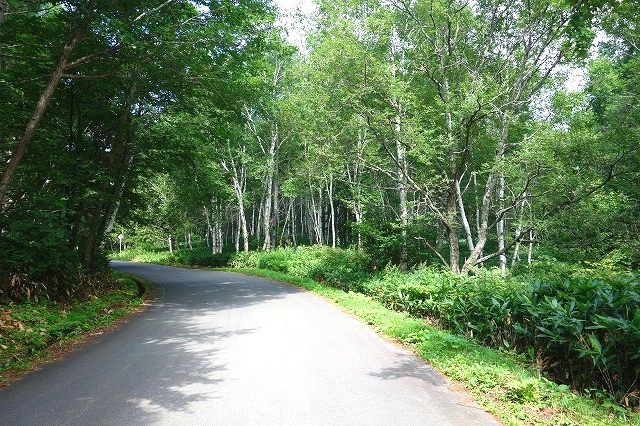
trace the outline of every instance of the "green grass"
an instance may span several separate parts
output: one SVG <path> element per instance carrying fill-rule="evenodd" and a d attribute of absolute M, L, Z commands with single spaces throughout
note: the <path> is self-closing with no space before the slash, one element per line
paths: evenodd
<path fill-rule="evenodd" d="M 378 331 L 410 347 L 420 356 L 452 380 L 462 382 L 482 407 L 492 413 L 507 425 L 619 425 L 640 424 L 640 416 L 607 404 L 599 405 L 564 386 L 549 381 L 534 369 L 528 368 L 514 354 L 502 352 L 479 345 L 467 339 L 431 327 L 424 321 L 399 312 L 389 310 L 380 303 L 367 296 L 322 285 L 307 278 L 293 277 L 275 271 L 245 268 L 226 270 L 264 277 L 277 281 L 290 283 L 314 292 L 337 304 L 346 311 L 358 317 Z"/>
<path fill-rule="evenodd" d="M 114 283 L 103 292 L 87 299 L 61 302 L 54 302 L 46 299 L 39 302 L 27 301 L 22 303 L 0 304 L 0 387 L 21 372 L 30 370 L 39 363 L 46 360 L 48 356 L 47 351 L 57 345 L 58 347 L 103 328 L 111 326 L 126 315 L 140 308 L 144 299 L 140 294 L 138 283 L 125 274 L 114 271 Z"/>

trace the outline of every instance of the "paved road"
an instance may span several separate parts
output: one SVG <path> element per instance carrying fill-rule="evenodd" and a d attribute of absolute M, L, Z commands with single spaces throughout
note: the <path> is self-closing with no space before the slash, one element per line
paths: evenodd
<path fill-rule="evenodd" d="M 159 285 L 157 300 L 150 308 L 111 333 L 102 335 L 59 361 L 25 377 L 8 388 L 0 390 L 0 425 L 256 425 L 498 425 L 490 415 L 474 407 L 462 394 L 450 391 L 448 381 L 409 353 L 385 341 L 367 327 L 331 304 L 309 293 L 290 286 L 243 275 L 121 262 L 113 262 L 112 267 L 148 278 Z"/>

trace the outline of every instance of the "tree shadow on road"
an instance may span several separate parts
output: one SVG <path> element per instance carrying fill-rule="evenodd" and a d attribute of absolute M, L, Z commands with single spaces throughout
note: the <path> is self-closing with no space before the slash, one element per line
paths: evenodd
<path fill-rule="evenodd" d="M 234 274 L 179 270 L 172 278 L 167 268 L 153 266 L 153 274 L 142 274 L 149 269 L 121 264 L 117 267 L 145 277 L 160 285 L 151 307 L 116 330 L 96 337 L 60 361 L 46 366 L 40 371 L 27 375 L 22 380 L 3 390 L 0 402 L 0 424 L 24 425 L 87 424 L 158 424 L 207 423 L 206 418 L 199 417 L 203 407 L 214 411 L 228 378 L 226 345 L 260 331 L 260 325 L 255 322 L 237 326 L 221 320 L 230 315 L 230 311 L 254 308 L 271 300 L 283 298 L 301 291 L 293 287 Z"/>
<path fill-rule="evenodd" d="M 226 344 L 240 339 L 244 336 L 259 331 L 259 327 L 247 327 L 236 329 L 218 325 L 226 323 L 219 317 L 227 315 L 229 310 L 243 309 L 299 292 L 297 288 L 272 283 L 241 275 L 216 273 L 217 278 L 212 280 L 210 271 L 187 271 L 184 275 L 184 280 L 162 285 L 163 294 L 141 322 L 146 324 L 147 334 L 154 337 L 140 337 L 137 347 L 144 354 L 146 379 L 126 396 L 126 418 L 137 424 L 149 424 L 199 415 L 193 410 L 201 408 L 203 404 L 214 407 L 225 382 L 228 378 L 226 364 L 222 361 Z"/>
<path fill-rule="evenodd" d="M 398 361 L 394 366 L 385 368 L 376 372 L 369 373 L 372 377 L 377 377 L 383 380 L 396 380 L 404 378 L 414 378 L 427 381 L 430 384 L 436 386 L 447 386 L 451 382 L 435 370 L 423 362 L 412 355 L 408 354 L 398 355 Z"/>

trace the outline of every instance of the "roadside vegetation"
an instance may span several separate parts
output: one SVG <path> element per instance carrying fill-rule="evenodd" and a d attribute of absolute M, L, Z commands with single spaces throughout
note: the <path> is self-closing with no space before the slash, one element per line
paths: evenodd
<path fill-rule="evenodd" d="M 32 369 L 40 364 L 57 358 L 59 354 L 66 352 L 77 342 L 94 333 L 98 333 L 115 325 L 129 314 L 141 309 L 148 284 L 115 271 L 112 276 L 103 276 L 99 283 L 94 283 L 93 291 L 71 297 L 52 299 L 42 292 L 36 297 L 20 300 L 12 300 L 5 297 L 0 300 L 0 387 L 5 386 L 21 374 Z"/>
<path fill-rule="evenodd" d="M 515 268 L 506 276 L 495 270 L 474 270 L 470 276 L 455 275 L 440 269 L 425 267 L 403 272 L 392 266 L 377 271 L 370 257 L 357 250 L 313 246 L 281 249 L 269 252 L 253 252 L 211 257 L 203 265 L 215 266 L 229 258 L 229 269 L 291 283 L 313 291 L 336 303 L 383 333 L 408 346 L 452 380 L 462 383 L 480 404 L 507 424 L 520 425 L 589 425 L 640 424 L 639 396 L 640 348 L 640 280 L 637 274 L 620 270 L 588 268 L 559 262 L 535 262 L 527 267 Z M 197 250 L 151 251 L 136 250 L 114 254 L 114 258 L 179 265 L 195 266 L 203 254 Z"/>

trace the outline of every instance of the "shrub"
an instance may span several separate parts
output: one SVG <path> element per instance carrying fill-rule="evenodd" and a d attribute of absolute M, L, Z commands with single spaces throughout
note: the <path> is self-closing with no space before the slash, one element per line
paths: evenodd
<path fill-rule="evenodd" d="M 236 268 L 256 268 L 267 269 L 284 273 L 297 277 L 310 278 L 344 290 L 361 290 L 365 279 L 370 276 L 372 269 L 370 257 L 359 251 L 351 249 L 342 249 L 316 245 L 281 248 L 268 252 L 259 252 L 241 253 L 234 255 L 231 261 L 231 265 Z"/>
<path fill-rule="evenodd" d="M 366 292 L 390 308 L 395 310 L 408 312 L 416 316 L 430 319 L 434 322 L 438 322 L 445 305 L 443 302 L 450 291 L 450 287 L 457 278 L 435 269 L 418 269 L 405 274 L 396 267 L 388 266 L 383 272 L 367 283 Z"/>
<path fill-rule="evenodd" d="M 540 365 L 556 379 L 570 384 L 579 390 L 597 386 L 603 387 L 619 402 L 628 405 L 638 405 L 640 397 L 640 323 L 640 283 L 637 278 L 622 276 L 609 280 L 582 278 L 567 279 L 561 282 L 535 282 L 532 286 L 531 296 L 520 299 L 522 315 L 514 319 L 514 329 L 520 334 L 524 344 L 533 347 Z"/>
<path fill-rule="evenodd" d="M 351 249 L 334 249 L 324 248 L 320 254 L 320 260 L 309 271 L 309 277 L 315 280 L 344 290 L 363 291 L 365 280 L 370 277 L 372 269 L 370 257 L 363 252 Z"/>
<path fill-rule="evenodd" d="M 279 272 L 285 273 L 285 274 L 289 272 L 289 263 L 290 253 L 286 253 L 287 249 L 283 249 L 270 252 L 266 252 L 260 257 L 258 265 L 259 269 L 266 269 Z"/>
<path fill-rule="evenodd" d="M 579 390 L 604 388 L 618 402 L 630 406 L 638 406 L 640 394 L 640 286 L 638 278 L 627 274 L 615 274 L 610 271 L 594 271 L 565 264 L 551 265 L 550 269 L 534 269 L 525 275 L 533 281 L 505 277 L 491 270 L 475 271 L 475 276 L 463 277 L 434 269 L 422 269 L 403 274 L 396 268 L 388 268 L 366 284 L 366 292 L 392 309 L 408 312 L 461 335 L 475 339 L 494 347 L 517 350 L 560 383 L 567 383 Z M 607 279 L 589 277 L 591 273 Z"/>
<path fill-rule="evenodd" d="M 255 251 L 248 252 L 239 252 L 232 255 L 230 259 L 229 265 L 234 268 L 258 268 L 260 256 L 260 253 Z"/>
<path fill-rule="evenodd" d="M 218 267 L 228 266 L 231 257 L 231 253 L 212 253 L 210 247 L 198 247 L 200 248 L 178 250 L 173 252 L 167 259 L 170 263 L 191 266 Z"/>

